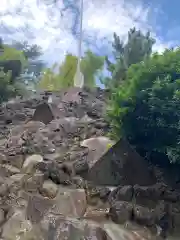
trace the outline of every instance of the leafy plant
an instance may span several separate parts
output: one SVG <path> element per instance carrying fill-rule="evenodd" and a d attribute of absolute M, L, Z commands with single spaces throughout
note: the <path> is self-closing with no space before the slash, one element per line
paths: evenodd
<path fill-rule="evenodd" d="M 167 50 L 161 55 L 157 53 L 142 62 L 132 65 L 127 72 L 127 76 L 124 82 L 117 90 L 111 100 L 108 111 L 108 118 L 111 125 L 112 133 L 115 138 L 124 137 L 129 140 L 131 144 L 135 145 L 138 150 L 150 158 L 153 154 L 162 154 L 168 157 L 172 162 L 180 161 L 179 149 L 180 123 L 180 49 L 175 50 Z"/>

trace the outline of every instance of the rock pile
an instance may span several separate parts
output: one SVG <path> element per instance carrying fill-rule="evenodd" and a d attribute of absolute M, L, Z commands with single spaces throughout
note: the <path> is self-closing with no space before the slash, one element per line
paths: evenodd
<path fill-rule="evenodd" d="M 50 240 L 77 240 L 84 239 L 107 240 L 129 240 L 158 239 L 158 229 L 161 228 L 169 233 L 173 229 L 178 230 L 180 221 L 180 193 L 167 185 L 158 182 L 154 173 L 141 157 L 123 140 L 116 144 L 105 136 L 109 127 L 104 117 L 105 108 L 108 92 L 98 89 L 92 91 L 74 88 L 62 93 L 44 93 L 34 98 L 26 100 L 18 100 L 4 104 L 0 108 L 0 227 L 1 239 L 8 240 L 17 239 Z M 52 101 L 48 103 L 49 94 Z"/>

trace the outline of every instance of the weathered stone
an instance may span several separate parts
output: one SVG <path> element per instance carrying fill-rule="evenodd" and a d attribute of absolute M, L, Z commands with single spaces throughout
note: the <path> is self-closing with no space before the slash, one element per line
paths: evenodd
<path fill-rule="evenodd" d="M 9 187 L 7 183 L 6 182 L 0 186 L 0 197 L 3 197 L 7 195 L 9 191 Z"/>
<path fill-rule="evenodd" d="M 41 194 L 46 197 L 50 198 L 54 198 L 57 194 L 58 188 L 58 186 L 50 180 L 46 180 L 43 184 L 42 188 L 40 190 Z"/>
<path fill-rule="evenodd" d="M 49 199 L 45 198 L 40 195 L 38 195 L 32 194 L 34 195 L 28 194 L 30 195 L 27 195 L 28 202 L 26 210 L 26 215 L 28 220 L 29 220 L 33 223 L 37 224 L 38 223 L 42 220 L 49 210 L 51 208 L 52 208 L 54 203 Z"/>
<path fill-rule="evenodd" d="M 144 229 L 140 228 L 132 229 L 129 230 L 119 226 L 118 224 L 113 224 L 115 223 L 108 222 L 103 224 L 106 231 L 106 232 L 110 238 L 110 240 L 158 240 L 157 238 L 152 236 L 149 231 L 146 230 L 148 229 L 142 228 Z"/>
<path fill-rule="evenodd" d="M 79 160 L 75 162 L 74 162 L 73 166 L 74 170 L 77 175 L 80 174 L 82 174 L 88 171 L 89 170 L 89 166 L 87 160 L 88 159 L 83 159 L 85 160 Z"/>
<path fill-rule="evenodd" d="M 31 230 L 32 226 L 33 225 L 29 222 L 31 221 L 26 220 L 25 214 L 24 213 L 20 211 L 16 211 L 13 215 L 4 225 L 2 231 L 2 238 L 10 240 L 18 239 L 21 240 L 26 239 L 26 234 Z"/>
<path fill-rule="evenodd" d="M 43 103 L 38 106 L 37 107 L 32 118 L 33 121 L 39 121 L 45 123 L 43 124 L 48 124 L 50 122 L 54 119 L 54 117 L 50 104 L 44 103 Z"/>
<path fill-rule="evenodd" d="M 89 149 L 88 158 L 89 161 L 88 162 L 90 166 L 93 166 L 96 162 L 98 160 L 108 151 L 109 147 L 110 146 L 114 145 L 114 142 L 108 138 L 106 137 L 95 137 L 97 138 L 92 138 L 84 140 L 81 144 L 82 147 L 87 147 Z"/>
<path fill-rule="evenodd" d="M 135 205 L 133 209 L 133 220 L 134 220 L 139 224 L 146 226 L 151 226 L 156 224 L 156 217 L 154 211 L 151 210 L 147 208 L 141 206 Z"/>
<path fill-rule="evenodd" d="M 3 209 L 0 209 L 0 226 L 5 220 L 5 213 Z"/>
<path fill-rule="evenodd" d="M 58 184 L 62 184 L 67 185 L 71 184 L 71 177 L 61 169 L 61 166 L 53 162 L 47 163 L 43 162 L 39 162 L 39 165 L 38 163 L 37 168 L 45 174 L 45 177 L 51 179 L 54 183 Z"/>
<path fill-rule="evenodd" d="M 75 103 L 80 104 L 82 99 L 80 95 L 81 89 L 79 88 L 75 88 L 77 87 L 68 89 L 68 91 L 64 93 L 64 95 L 62 99 L 63 102 L 70 103 Z"/>
<path fill-rule="evenodd" d="M 66 216 L 75 217 L 82 217 L 84 214 L 86 210 L 87 205 L 86 200 L 86 195 L 84 190 L 82 189 L 76 189 L 60 188 L 58 193 L 56 197 L 52 199 L 45 198 L 41 196 L 30 195 L 28 204 L 27 213 L 27 217 L 33 222 L 40 222 L 46 214 L 55 214 L 53 215 L 61 214 Z"/>
<path fill-rule="evenodd" d="M 8 158 L 8 162 L 13 166 L 20 169 L 22 168 L 24 160 L 24 156 L 22 155 L 17 155 L 13 156 L 9 156 Z"/>
<path fill-rule="evenodd" d="M 85 177 L 89 180 L 93 182 L 98 185 L 104 185 L 113 186 L 121 184 L 122 185 L 133 185 L 137 184 L 145 186 L 155 184 L 156 180 L 155 176 L 149 171 L 147 163 L 138 154 L 125 140 L 122 139 L 113 146 L 94 164 Z"/>
<path fill-rule="evenodd" d="M 134 197 L 138 205 L 142 205 L 146 207 L 152 208 L 156 208 L 155 207 L 160 199 L 163 199 L 163 195 L 167 188 L 165 185 L 159 184 L 154 184 L 156 185 L 148 186 L 143 186 L 135 185 L 134 188 Z"/>
<path fill-rule="evenodd" d="M 76 188 L 85 188 L 85 182 L 83 178 L 79 176 L 74 176 L 73 178 L 72 176 L 72 180 L 73 186 L 74 184 Z"/>
<path fill-rule="evenodd" d="M 100 199 L 104 200 L 108 200 L 109 194 L 110 196 L 111 190 L 109 188 L 105 187 L 101 187 L 99 191 L 99 195 Z"/>
<path fill-rule="evenodd" d="M 110 208 L 109 213 L 109 215 L 114 222 L 117 223 L 122 224 L 129 220 L 132 220 L 133 212 L 133 207 L 131 203 L 121 201 L 118 201 L 114 202 Z"/>
<path fill-rule="evenodd" d="M 31 177 L 30 175 L 26 180 L 25 182 L 24 180 L 24 188 L 27 192 L 36 193 L 41 189 L 44 181 L 44 174 L 40 172 L 38 172 L 34 173 Z"/>
<path fill-rule="evenodd" d="M 49 215 L 44 221 L 43 229 L 45 229 L 47 236 L 48 239 L 54 240 L 58 239 L 65 240 L 72 240 L 70 239 L 76 240 L 85 239 L 104 240 L 112 240 L 108 235 L 105 230 L 100 226 L 96 224 L 89 222 L 81 221 L 73 219 L 65 218 L 61 216 L 56 216 L 56 217 Z"/>
<path fill-rule="evenodd" d="M 174 229 L 173 228 L 174 232 L 179 233 L 180 225 L 180 213 L 173 213 L 172 217 L 173 219 L 173 227 Z"/>
<path fill-rule="evenodd" d="M 44 128 L 45 126 L 45 124 L 41 122 L 37 121 L 30 121 L 26 123 L 22 125 L 23 124 L 13 127 L 11 130 L 11 134 L 12 136 L 16 136 L 20 134 L 21 132 L 21 134 L 26 132 L 27 131 L 31 133 L 35 133 L 40 129 Z M 26 137 L 24 133 L 23 137 Z"/>
<path fill-rule="evenodd" d="M 35 168 L 38 163 L 43 162 L 43 157 L 41 155 L 37 155 L 35 153 L 34 155 L 27 157 L 25 160 L 22 168 L 23 172 L 27 173 L 31 173 L 33 172 Z"/>
<path fill-rule="evenodd" d="M 176 202 L 180 201 L 180 193 L 179 192 L 172 189 L 165 189 L 167 190 L 163 192 L 162 197 L 165 201 L 173 202 L 177 203 Z"/>
<path fill-rule="evenodd" d="M 86 199 L 86 195 L 84 190 L 82 189 L 75 189 L 61 188 L 60 187 L 59 192 L 55 200 L 57 203 L 56 207 L 53 210 L 54 213 L 57 212 L 61 214 L 77 217 L 83 216 L 86 210 L 87 204 Z"/>
<path fill-rule="evenodd" d="M 56 153 L 58 152 L 50 154 L 45 154 L 44 156 L 44 160 L 47 161 L 54 161 L 58 163 L 59 163 L 63 162 L 63 158 L 61 153 Z"/>
<path fill-rule="evenodd" d="M 7 157 L 2 153 L 0 153 L 0 163 L 2 164 L 7 162 Z"/>
<path fill-rule="evenodd" d="M 16 113 L 15 113 L 13 117 L 12 122 L 14 123 L 18 122 L 17 123 L 26 121 L 27 117 L 26 114 L 18 112 Z"/>
<path fill-rule="evenodd" d="M 1 164 L 1 171 L 5 170 L 4 171 L 6 172 L 7 176 L 10 176 L 14 174 L 20 173 L 20 170 L 18 168 L 14 167 L 11 165 L 7 164 L 3 164 L 2 166 Z"/>
<path fill-rule="evenodd" d="M 88 208 L 83 218 L 98 222 L 103 222 L 107 220 L 108 216 L 109 209 L 96 209 Z"/>
<path fill-rule="evenodd" d="M 110 202 L 115 200 L 120 201 L 128 201 L 128 202 L 132 201 L 133 196 L 134 192 L 134 190 L 132 186 L 120 186 L 118 187 L 110 193 L 109 200 Z"/>
<path fill-rule="evenodd" d="M 23 183 L 23 182 L 26 178 L 26 174 L 20 173 L 16 174 L 15 174 L 11 176 L 10 175 L 10 180 L 11 180 L 16 183 Z"/>
<path fill-rule="evenodd" d="M 172 210 L 172 204 L 164 201 L 161 201 L 157 206 L 155 210 L 157 224 L 161 229 L 160 236 L 164 238 L 166 238 L 168 235 L 173 233 L 175 227 L 174 222 L 174 216 Z"/>
<path fill-rule="evenodd" d="M 134 188 L 134 193 L 136 198 L 149 198 L 155 200 L 156 200 L 160 199 L 164 192 L 165 190 L 166 192 L 166 186 L 160 184 L 156 184 L 152 186 L 143 186 L 135 185 Z"/>

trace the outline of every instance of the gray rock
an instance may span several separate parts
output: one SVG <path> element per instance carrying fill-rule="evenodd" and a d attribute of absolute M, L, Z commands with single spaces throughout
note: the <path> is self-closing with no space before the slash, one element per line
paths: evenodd
<path fill-rule="evenodd" d="M 24 160 L 24 156 L 22 155 L 17 155 L 13 156 L 9 156 L 7 160 L 7 162 L 8 162 L 13 166 L 19 169 L 21 169 L 23 165 Z"/>
<path fill-rule="evenodd" d="M 10 240 L 19 239 L 21 240 L 26 239 L 26 234 L 31 231 L 32 227 L 32 225 L 30 221 L 26 219 L 25 215 L 24 213 L 20 211 L 16 211 L 13 215 L 4 225 L 2 231 L 2 238 Z"/>
<path fill-rule="evenodd" d="M 0 209 L 0 226 L 5 220 L 5 213 L 3 209 Z"/>
<path fill-rule="evenodd" d="M 79 160 L 75 162 L 74 162 L 73 166 L 74 170 L 77 175 L 82 174 L 85 172 L 87 172 L 89 170 L 89 166 L 87 160 L 88 159 L 82 159 L 84 160 Z"/>
<path fill-rule="evenodd" d="M 135 207 L 134 205 L 133 211 L 133 215 L 134 219 L 133 220 L 137 222 L 137 223 L 142 225 L 151 227 L 152 226 L 156 224 L 156 217 L 154 211 L 145 207 L 140 206 L 136 205 Z"/>
<path fill-rule="evenodd" d="M 114 202 L 110 208 L 109 213 L 110 218 L 111 216 L 112 221 L 116 222 L 114 223 L 122 224 L 126 222 L 127 221 L 132 220 L 133 212 L 133 207 L 131 203 L 121 201 L 117 201 L 115 202 Z"/>
<path fill-rule="evenodd" d="M 54 162 L 46 162 L 48 163 L 43 162 L 39 162 L 39 165 L 38 163 L 37 167 L 40 171 L 44 173 L 46 179 L 50 179 L 56 184 L 60 184 L 69 185 L 71 182 L 71 176 L 70 176 L 62 170 L 61 166 Z"/>
<path fill-rule="evenodd" d="M 40 188 L 40 193 L 44 196 L 52 199 L 53 197 L 54 199 L 57 194 L 58 190 L 58 186 L 50 180 L 46 180 L 46 182 L 45 180 L 41 189 Z"/>
<path fill-rule="evenodd" d="M 115 200 L 118 201 L 128 201 L 128 202 L 132 201 L 133 196 L 134 194 L 134 190 L 132 186 L 120 186 L 118 187 L 110 193 L 109 200 L 110 202 Z"/>
<path fill-rule="evenodd" d="M 120 185 L 133 185 L 138 184 L 144 186 L 148 186 L 156 183 L 156 178 L 149 170 L 147 162 L 142 158 L 140 156 L 130 145 L 127 141 L 122 139 L 109 149 L 91 168 L 88 172 L 86 176 L 84 176 L 87 180 L 92 181 L 98 185 L 116 186 Z"/>
<path fill-rule="evenodd" d="M 40 155 L 34 154 L 34 155 L 27 157 L 25 160 L 22 168 L 23 172 L 27 173 L 31 173 L 33 172 L 35 168 L 38 163 L 43 162 L 43 157 Z"/>

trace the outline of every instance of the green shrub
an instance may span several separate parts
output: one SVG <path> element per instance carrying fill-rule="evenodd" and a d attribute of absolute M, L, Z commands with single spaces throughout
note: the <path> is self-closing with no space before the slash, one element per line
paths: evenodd
<path fill-rule="evenodd" d="M 170 161 L 175 162 L 180 161 L 180 152 L 179 148 L 180 134 L 180 49 L 175 50 L 166 50 L 162 55 L 156 54 L 143 62 L 133 65 L 128 69 L 126 81 L 118 88 L 111 100 L 108 110 L 108 117 L 112 130 L 112 134 L 114 138 L 124 137 L 142 153 L 144 153 L 149 156 L 155 153 L 158 154 L 162 154 L 168 157 Z"/>

